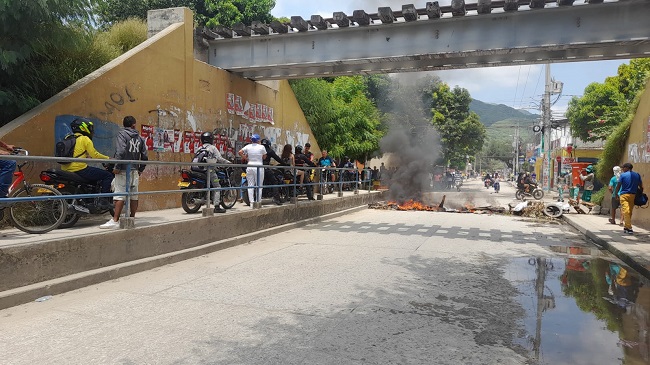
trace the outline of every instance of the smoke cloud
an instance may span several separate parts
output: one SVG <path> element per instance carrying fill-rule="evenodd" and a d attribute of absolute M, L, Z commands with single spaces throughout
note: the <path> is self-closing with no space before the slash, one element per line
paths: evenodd
<path fill-rule="evenodd" d="M 388 174 L 389 199 L 402 202 L 412 199 L 422 201 L 422 194 L 431 190 L 431 170 L 440 153 L 439 138 L 433 129 L 425 129 L 422 135 L 415 135 L 405 128 L 396 125 L 391 128 L 389 132 L 380 142 L 380 147 L 383 153 L 391 154 L 387 166 L 392 168 Z"/>

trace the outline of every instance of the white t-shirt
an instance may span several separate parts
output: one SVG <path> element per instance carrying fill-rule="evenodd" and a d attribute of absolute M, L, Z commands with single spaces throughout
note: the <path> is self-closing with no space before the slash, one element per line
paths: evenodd
<path fill-rule="evenodd" d="M 241 149 L 248 157 L 248 165 L 263 165 L 263 157 L 266 153 L 265 147 L 259 144 L 253 143 L 245 146 Z"/>

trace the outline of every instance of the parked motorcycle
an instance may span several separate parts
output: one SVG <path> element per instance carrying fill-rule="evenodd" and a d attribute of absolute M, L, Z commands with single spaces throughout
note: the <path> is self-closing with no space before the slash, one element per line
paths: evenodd
<path fill-rule="evenodd" d="M 321 194 L 325 195 L 326 194 L 333 193 L 334 189 L 334 184 L 332 181 L 332 176 L 333 172 L 330 168 L 324 167 L 320 169 L 320 188 Z"/>
<path fill-rule="evenodd" d="M 537 200 L 538 200 L 542 199 L 544 195 L 544 191 L 535 184 L 530 184 L 529 189 L 530 190 L 526 191 L 522 188 L 518 188 L 515 195 L 517 199 L 522 200 L 523 200 L 527 197 L 532 197 Z"/>
<path fill-rule="evenodd" d="M 61 170 L 50 169 L 41 172 L 40 177 L 41 181 L 52 186 L 64 195 L 76 195 L 97 194 L 101 193 L 101 182 L 91 182 L 75 173 Z M 114 208 L 113 204 L 101 202 L 104 198 L 94 197 L 82 198 L 66 199 L 68 205 L 67 210 L 67 214 L 64 220 L 59 226 L 59 228 L 69 228 L 73 226 L 77 223 L 81 216 L 88 215 L 101 215 L 107 213 L 114 214 Z"/>
<path fill-rule="evenodd" d="M 273 188 L 264 187 L 262 190 L 262 199 L 267 198 L 268 199 L 273 198 L 276 204 L 281 205 L 283 201 L 290 201 L 290 196 L 287 189 L 284 187 L 279 188 L 280 197 L 280 201 L 275 201 L 274 193 L 273 192 Z M 261 185 L 270 184 L 269 174 L 271 174 L 275 177 L 275 181 L 280 182 L 277 184 L 282 184 L 285 180 L 285 171 L 291 175 L 290 171 L 285 169 L 277 168 L 266 168 L 265 171 L 265 182 Z M 248 181 L 246 177 L 246 173 L 242 171 L 241 177 L 242 177 L 241 181 L 242 197 L 243 201 L 246 205 L 250 205 L 250 200 L 248 194 Z"/>
<path fill-rule="evenodd" d="M 192 191 L 198 189 L 205 189 L 206 185 L 207 173 L 193 171 L 188 169 L 181 169 L 181 178 L 178 183 L 178 187 L 182 190 L 188 190 L 182 194 L 182 199 L 181 203 L 184 211 L 191 214 L 198 212 L 201 207 L 206 204 L 206 191 Z M 220 191 L 214 191 L 210 194 L 220 193 L 219 204 L 225 209 L 230 209 L 236 204 L 238 191 L 235 189 L 229 189 Z M 221 188 L 227 188 L 232 187 L 231 178 L 233 171 L 233 167 L 226 167 L 217 169 L 217 174 Z"/>

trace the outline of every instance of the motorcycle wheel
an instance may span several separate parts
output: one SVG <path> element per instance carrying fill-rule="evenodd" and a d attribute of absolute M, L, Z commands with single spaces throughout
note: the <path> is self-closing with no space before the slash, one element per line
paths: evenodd
<path fill-rule="evenodd" d="M 225 209 L 230 209 L 234 206 L 237 201 L 238 195 L 239 192 L 235 189 L 230 189 L 228 190 L 222 191 L 220 201 L 220 205 Z"/>
<path fill-rule="evenodd" d="M 74 204 L 76 200 L 75 199 L 71 199 L 69 200 L 65 200 L 65 202 L 69 205 L 68 208 L 68 213 L 61 224 L 60 224 L 58 228 L 70 228 L 74 226 L 80 218 L 80 214 L 74 213 L 74 210 L 70 205 Z M 70 193 L 66 192 L 62 192 L 62 195 L 70 195 Z"/>
<path fill-rule="evenodd" d="M 549 205 L 544 208 L 543 213 L 547 216 L 553 218 L 557 218 L 561 217 L 563 213 L 561 209 L 558 207 L 554 205 Z"/>
<path fill-rule="evenodd" d="M 517 190 L 515 194 L 516 199 L 521 200 L 523 201 L 525 196 L 523 192 L 524 191 L 518 190 Z"/>
<path fill-rule="evenodd" d="M 198 212 L 203 204 L 201 203 L 197 203 L 197 201 L 201 201 L 204 197 L 205 192 L 193 192 L 189 191 L 191 192 L 186 192 L 182 194 L 182 207 L 186 213 L 192 214 Z"/>
<path fill-rule="evenodd" d="M 538 200 L 542 199 L 544 195 L 544 194 L 543 190 L 539 189 L 535 189 L 532 194 L 534 199 Z"/>

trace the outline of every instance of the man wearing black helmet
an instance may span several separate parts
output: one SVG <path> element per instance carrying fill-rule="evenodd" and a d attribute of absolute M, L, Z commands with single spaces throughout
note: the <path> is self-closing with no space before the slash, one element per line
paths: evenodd
<path fill-rule="evenodd" d="M 316 166 L 303 152 L 302 146 L 298 145 L 295 148 L 295 152 L 294 156 L 295 162 L 296 167 L 303 167 L 307 165 L 314 167 Z M 304 170 L 300 169 L 301 170 L 297 170 L 296 175 L 297 183 L 301 184 L 304 182 L 310 183 L 309 175 Z M 308 200 L 314 200 L 313 193 L 313 185 L 306 185 L 306 191 Z M 305 177 L 306 173 L 308 175 Z"/>
<path fill-rule="evenodd" d="M 267 166 L 271 164 L 271 159 L 273 159 L 281 165 L 285 165 L 282 160 L 272 148 L 269 140 L 265 138 L 261 140 L 261 145 L 265 147 L 266 152 L 266 156 L 263 160 L 263 164 Z M 265 169 L 267 170 L 264 175 L 264 185 L 277 185 L 281 184 L 281 183 L 271 169 Z M 277 186 L 272 188 L 273 196 L 273 201 L 278 205 L 282 205 L 282 201 L 279 188 Z"/>
<path fill-rule="evenodd" d="M 209 132 L 203 132 L 200 138 L 202 145 L 195 153 L 195 156 L 201 155 L 202 150 L 206 152 L 204 157 L 207 161 L 213 159 L 218 163 L 227 164 L 232 163 L 226 159 L 223 158 L 219 150 L 213 145 L 214 139 L 213 133 Z M 214 194 L 213 198 L 214 210 L 215 213 L 226 213 L 225 209 L 219 205 L 221 192 L 219 190 L 218 194 Z M 210 173 L 211 181 L 211 188 L 221 188 L 220 182 L 217 173 L 216 169 L 211 169 Z M 192 166 L 192 170 L 200 172 L 206 172 L 204 166 Z"/>
<path fill-rule="evenodd" d="M 94 132 L 94 126 L 91 121 L 83 118 L 76 118 L 70 125 L 76 139 L 73 153 L 73 157 L 87 157 L 98 159 L 109 159 L 109 157 L 98 152 L 94 147 L 92 140 Z M 92 183 L 101 182 L 101 193 L 111 193 L 111 183 L 114 177 L 112 173 L 104 169 L 89 166 L 83 162 L 70 162 L 61 165 L 62 171 L 73 172 Z M 103 198 L 101 201 L 102 205 L 110 205 L 111 198 Z"/>

